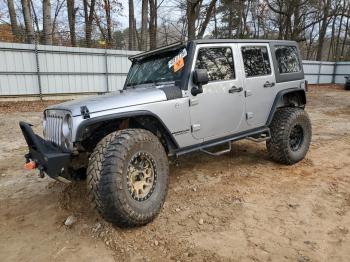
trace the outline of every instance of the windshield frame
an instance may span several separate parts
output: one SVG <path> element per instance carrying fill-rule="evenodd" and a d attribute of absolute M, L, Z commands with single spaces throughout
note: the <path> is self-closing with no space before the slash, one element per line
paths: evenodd
<path fill-rule="evenodd" d="M 187 44 L 183 44 L 176 46 L 176 48 L 165 49 L 161 51 L 150 54 L 151 55 L 142 56 L 138 58 L 132 59 L 132 64 L 130 68 L 126 79 L 124 85 L 124 89 L 136 88 L 146 86 L 150 86 L 165 85 L 174 84 L 179 87 L 183 90 L 187 90 L 187 88 L 191 67 L 193 60 L 193 42 L 188 42 Z M 129 78 L 130 80 L 130 75 L 132 66 L 139 61 L 151 59 L 153 57 L 166 56 L 167 53 L 176 51 L 180 52 L 182 49 L 186 49 L 187 53 L 186 60 L 184 67 L 182 70 L 180 79 L 175 81 L 164 81 L 138 84 L 139 85 L 127 85 Z"/>

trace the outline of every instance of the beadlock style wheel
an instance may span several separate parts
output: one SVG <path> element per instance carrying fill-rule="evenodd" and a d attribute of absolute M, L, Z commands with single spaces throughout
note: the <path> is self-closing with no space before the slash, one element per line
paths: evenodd
<path fill-rule="evenodd" d="M 131 195 L 135 200 L 140 201 L 144 201 L 148 199 L 152 194 L 156 184 L 157 180 L 157 172 L 155 162 L 149 154 L 145 152 L 139 152 L 133 156 L 129 163 L 127 171 L 128 190 Z"/>
<path fill-rule="evenodd" d="M 100 214 L 107 220 L 117 225 L 131 227 L 145 225 L 154 219 L 160 211 L 164 203 L 168 187 L 168 177 L 169 171 L 167 154 L 157 137 L 147 130 L 139 129 L 126 129 L 109 134 L 98 143 L 90 158 L 87 176 L 89 197 L 91 202 Z"/>

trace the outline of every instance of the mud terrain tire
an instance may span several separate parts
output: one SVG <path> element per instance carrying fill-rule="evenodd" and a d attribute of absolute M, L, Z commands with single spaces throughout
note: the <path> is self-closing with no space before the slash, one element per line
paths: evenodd
<path fill-rule="evenodd" d="M 289 165 L 299 162 L 303 159 L 308 151 L 312 135 L 311 123 L 307 113 L 302 108 L 284 108 L 277 110 L 270 126 L 271 138 L 266 143 L 268 152 L 271 158 L 277 162 Z"/>
<path fill-rule="evenodd" d="M 160 211 L 164 203 L 168 188 L 168 176 L 169 172 L 168 159 L 164 148 L 156 136 L 147 130 L 139 129 L 126 129 L 111 133 L 102 139 L 97 145 L 90 158 L 87 174 L 88 194 L 90 200 L 100 214 L 108 221 L 123 227 L 131 227 L 145 225 L 154 219 Z M 134 183 L 130 177 L 141 180 L 147 181 L 147 183 L 143 182 L 140 189 L 135 190 Z M 141 195 L 141 191 L 146 194 L 147 190 L 143 191 L 146 184 L 149 191 L 148 195 Z M 143 176 L 142 170 L 148 170 L 148 175 Z M 151 178 L 153 174 L 153 181 Z"/>

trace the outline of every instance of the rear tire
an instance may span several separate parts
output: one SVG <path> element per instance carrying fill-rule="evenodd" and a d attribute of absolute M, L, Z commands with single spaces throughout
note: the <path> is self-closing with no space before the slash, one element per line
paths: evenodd
<path fill-rule="evenodd" d="M 299 162 L 303 159 L 308 151 L 312 135 L 311 123 L 307 113 L 302 108 L 283 108 L 278 110 L 277 110 L 270 126 L 271 135 L 271 139 L 266 142 L 268 152 L 271 158 L 277 162 L 289 165 Z"/>
<path fill-rule="evenodd" d="M 90 158 L 87 175 L 88 187 L 88 192 L 90 200 L 101 215 L 108 221 L 120 226 L 124 226 L 131 227 L 145 225 L 154 219 L 160 211 L 164 203 L 168 187 L 168 177 L 169 171 L 167 155 L 162 145 L 156 136 L 147 130 L 139 129 L 126 129 L 109 134 L 98 143 Z"/>
<path fill-rule="evenodd" d="M 350 81 L 346 81 L 346 82 L 344 86 L 345 90 L 350 90 Z"/>

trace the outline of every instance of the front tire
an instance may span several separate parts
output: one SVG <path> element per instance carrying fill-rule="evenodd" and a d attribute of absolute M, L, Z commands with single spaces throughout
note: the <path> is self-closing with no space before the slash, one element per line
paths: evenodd
<path fill-rule="evenodd" d="M 270 126 L 271 135 L 271 139 L 266 142 L 268 152 L 271 158 L 277 162 L 289 165 L 299 162 L 303 159 L 308 151 L 311 140 L 312 134 L 311 122 L 306 111 L 300 108 L 282 108 L 277 110 Z"/>
<path fill-rule="evenodd" d="M 145 225 L 154 219 L 160 211 L 164 203 L 168 187 L 168 176 L 169 172 L 168 159 L 164 148 L 156 136 L 147 130 L 139 129 L 127 129 L 115 132 L 108 135 L 99 142 L 91 156 L 87 173 L 88 189 L 89 197 L 91 201 L 100 214 L 108 221 L 120 226 L 124 226 L 131 227 Z"/>

